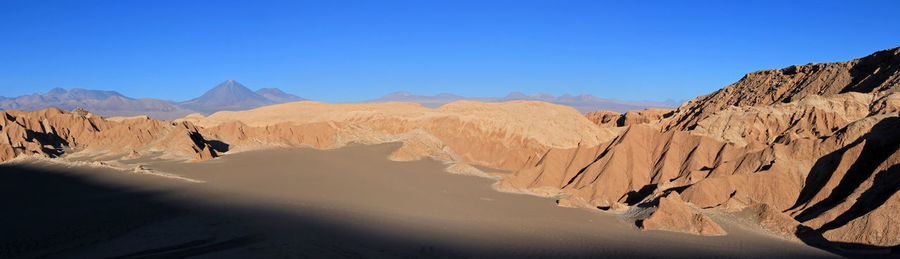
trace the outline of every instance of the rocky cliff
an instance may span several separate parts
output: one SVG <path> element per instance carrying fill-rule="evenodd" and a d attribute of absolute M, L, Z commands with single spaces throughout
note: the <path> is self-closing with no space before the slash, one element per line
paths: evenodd
<path fill-rule="evenodd" d="M 763 106 L 772 104 L 793 102 L 814 95 L 826 97 L 842 93 L 856 92 L 860 93 L 893 92 L 900 90 L 900 47 L 877 52 L 865 57 L 845 62 L 825 63 L 812 63 L 805 65 L 794 65 L 786 68 L 757 71 L 748 74 L 735 83 L 710 94 L 699 97 L 683 105 L 678 109 L 676 118 L 669 122 L 666 128 L 690 129 L 699 120 L 730 106 Z"/>
<path fill-rule="evenodd" d="M 572 195 L 560 203 L 575 206 L 589 206 L 632 211 L 641 204 L 659 204 L 659 199 L 676 191 L 682 200 L 696 207 L 730 211 L 751 210 L 759 216 L 759 223 L 774 232 L 827 246 L 840 245 L 846 247 L 896 247 L 900 242 L 900 222 L 896 218 L 900 204 L 899 129 L 900 93 L 900 47 L 878 52 L 863 58 L 845 62 L 813 64 L 750 73 L 737 82 L 711 94 L 697 98 L 668 113 L 650 110 L 619 114 L 600 111 L 585 115 L 600 126 L 625 128 L 625 132 L 602 148 L 602 154 L 587 162 L 576 156 L 567 156 L 578 165 L 579 173 L 561 185 L 554 181 L 537 181 L 536 172 L 559 171 L 536 166 L 510 177 L 504 182 L 514 188 L 560 188 Z"/>
<path fill-rule="evenodd" d="M 178 159 L 182 158 L 209 159 L 215 156 L 215 152 L 200 134 L 195 126 L 187 122 L 170 123 L 139 116 L 131 118 L 107 119 L 79 109 L 67 112 L 54 108 L 49 108 L 40 111 L 24 112 L 14 110 L 0 111 L 0 161 L 6 161 L 21 155 L 36 155 L 48 157 L 55 157 L 68 153 L 76 153 L 83 156 L 111 156 L 128 155 L 132 158 L 136 158 L 143 154 L 151 154 L 156 157 Z"/>

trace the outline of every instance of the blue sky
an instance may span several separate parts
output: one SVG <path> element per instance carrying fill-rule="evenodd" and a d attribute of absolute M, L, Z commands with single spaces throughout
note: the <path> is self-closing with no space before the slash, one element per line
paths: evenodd
<path fill-rule="evenodd" d="M 226 79 L 235 79 L 252 89 L 274 86 L 306 98 L 323 101 L 350 101 L 374 98 L 395 91 L 433 94 L 445 92 L 469 96 L 502 96 L 510 92 L 591 94 L 602 97 L 635 100 L 687 99 L 716 90 L 741 78 L 747 72 L 796 64 L 839 61 L 865 56 L 875 51 L 900 46 L 900 1 L 753 1 L 749 3 L 711 1 L 303 1 L 0 1 L 0 97 L 45 92 L 53 87 L 115 90 L 128 96 L 184 100 L 195 97 Z"/>

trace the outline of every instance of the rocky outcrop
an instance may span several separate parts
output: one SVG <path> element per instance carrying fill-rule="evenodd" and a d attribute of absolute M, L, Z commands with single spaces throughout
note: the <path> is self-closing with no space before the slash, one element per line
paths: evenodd
<path fill-rule="evenodd" d="M 896 135 L 900 95 L 897 91 L 900 49 L 891 49 L 849 62 L 814 64 L 750 73 L 740 81 L 712 94 L 691 101 L 669 114 L 630 123 L 623 123 L 625 116 L 606 112 L 587 113 L 587 117 L 600 126 L 628 127 L 613 141 L 604 145 L 596 157 L 587 159 L 571 154 L 558 159 L 573 162 L 562 168 L 530 167 L 504 178 L 503 186 L 512 189 L 559 189 L 569 196 L 560 200 L 559 204 L 627 211 L 632 209 L 641 201 L 660 197 L 670 191 L 677 191 L 684 201 L 697 207 L 735 211 L 752 210 L 762 226 L 776 233 L 796 238 L 817 236 L 831 244 L 857 244 L 884 247 L 900 245 L 900 225 L 895 218 L 898 204 L 898 149 Z M 551 173 L 567 176 L 561 184 L 537 176 Z"/>
<path fill-rule="evenodd" d="M 649 203 L 643 203 L 636 207 L 649 206 L 656 208 L 648 217 L 638 220 L 637 224 L 640 228 L 648 230 L 662 230 L 689 233 L 710 236 L 715 236 L 727 234 L 720 226 L 698 210 L 685 203 L 676 192 L 670 192 L 666 196 L 660 197 Z"/>
<path fill-rule="evenodd" d="M 622 117 L 622 114 L 614 111 L 598 110 L 600 111 L 596 111 L 585 113 L 585 117 L 586 117 L 591 121 L 599 126 L 604 127 L 617 127 L 625 125 L 620 125 L 618 120 Z"/>
<path fill-rule="evenodd" d="M 699 121 L 691 133 L 698 135 L 710 136 L 723 141 L 744 145 L 751 143 L 770 144 L 777 141 L 785 143 L 798 139 L 813 139 L 828 136 L 838 129 L 845 127 L 850 123 L 861 119 L 876 111 L 869 109 L 879 97 L 878 94 L 846 93 L 832 96 L 827 98 L 815 95 L 807 97 L 796 102 L 782 103 L 766 106 L 731 107 L 713 114 Z"/>
<path fill-rule="evenodd" d="M 673 115 L 673 109 L 655 108 L 647 108 L 640 110 L 634 110 L 628 111 L 623 114 L 610 111 L 597 111 L 584 114 L 588 119 L 602 127 L 619 127 L 656 122 Z"/>
<path fill-rule="evenodd" d="M 825 63 L 812 63 L 805 65 L 796 65 L 781 69 L 765 70 L 749 73 L 737 82 L 713 93 L 692 100 L 677 109 L 675 118 L 666 125 L 666 129 L 691 129 L 701 120 L 714 113 L 732 106 L 744 107 L 751 106 L 761 106 L 798 101 L 812 95 L 827 97 L 842 93 L 855 92 L 859 93 L 896 92 L 900 83 L 900 47 L 877 52 L 866 57 L 845 62 Z"/>
<path fill-rule="evenodd" d="M 169 123 L 144 117 L 124 118 L 108 120 L 80 109 L 67 112 L 54 108 L 50 108 L 33 112 L 23 112 L 14 110 L 0 111 L 0 162 L 9 160 L 20 155 L 36 155 L 48 157 L 56 157 L 66 153 L 76 152 L 84 156 L 102 155 L 106 156 L 121 155 L 134 158 L 139 153 L 157 153 L 164 158 L 190 158 L 199 153 L 206 153 L 201 159 L 209 159 L 213 151 L 195 126 L 189 123 Z"/>

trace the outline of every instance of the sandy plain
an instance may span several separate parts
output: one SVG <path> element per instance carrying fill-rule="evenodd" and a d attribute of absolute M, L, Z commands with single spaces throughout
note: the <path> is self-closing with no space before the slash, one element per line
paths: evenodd
<path fill-rule="evenodd" d="M 709 237 L 658 231 L 641 231 L 618 215 L 597 210 L 558 207 L 553 199 L 494 191 L 491 179 L 451 174 L 445 171 L 446 165 L 432 160 L 397 162 L 386 159 L 401 144 L 393 143 L 368 146 L 350 146 L 333 150 L 302 148 L 269 149 L 228 154 L 216 160 L 190 163 L 162 160 L 131 160 L 154 172 L 162 172 L 180 177 L 162 177 L 158 174 L 50 163 L 45 160 L 24 160 L 0 165 L 0 193 L 5 201 L 0 223 L 0 257 L 135 258 L 205 257 L 210 258 L 333 257 L 376 258 L 416 257 L 440 258 L 529 257 L 587 257 L 676 258 L 681 257 L 776 258 L 826 257 L 834 255 L 798 242 L 775 237 L 734 214 L 711 213 L 729 234 L 725 236 Z"/>

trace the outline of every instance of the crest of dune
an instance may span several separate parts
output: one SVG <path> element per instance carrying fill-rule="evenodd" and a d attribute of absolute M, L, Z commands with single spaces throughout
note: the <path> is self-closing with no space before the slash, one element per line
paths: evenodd
<path fill-rule="evenodd" d="M 240 122 L 251 127 L 285 124 L 292 125 L 301 125 L 328 122 L 365 124 L 377 129 L 384 129 L 395 127 L 389 123 L 411 123 L 422 128 L 433 128 L 428 131 L 439 131 L 440 125 L 426 125 L 450 121 L 464 125 L 470 125 L 474 129 L 495 134 L 503 133 L 503 137 L 516 138 L 533 141 L 545 146 L 561 148 L 574 147 L 580 145 L 596 145 L 611 138 L 614 130 L 601 128 L 587 120 L 573 108 L 566 106 L 533 101 L 517 101 L 502 103 L 485 103 L 473 101 L 457 101 L 435 109 L 427 108 L 415 103 L 405 103 L 335 104 L 307 101 L 268 106 L 246 111 L 233 112 L 229 111 L 218 112 L 196 122 L 198 126 L 209 128 L 232 122 Z"/>
<path fill-rule="evenodd" d="M 320 148 L 335 148 L 351 143 L 369 144 L 400 141 L 405 143 L 392 157 L 402 160 L 409 157 L 431 157 L 453 162 L 462 161 L 504 170 L 516 170 L 529 160 L 553 148 L 576 148 L 580 146 L 595 146 L 611 139 L 617 134 L 618 129 L 602 128 L 592 123 L 571 107 L 532 101 L 518 101 L 503 103 L 485 103 L 470 101 L 459 101 L 434 109 L 411 103 L 333 104 L 306 101 L 264 107 L 247 111 L 229 112 L 218 112 L 207 117 L 195 120 L 205 135 L 242 148 L 250 149 L 275 145 L 309 145 Z"/>

